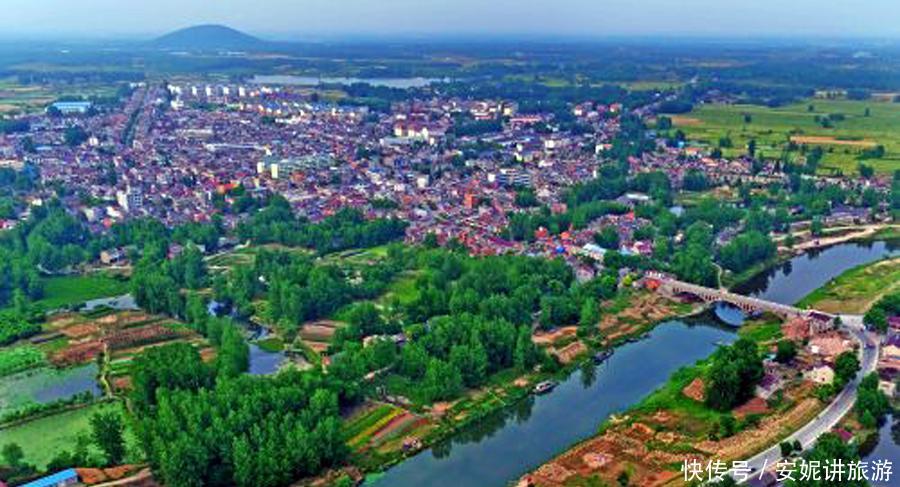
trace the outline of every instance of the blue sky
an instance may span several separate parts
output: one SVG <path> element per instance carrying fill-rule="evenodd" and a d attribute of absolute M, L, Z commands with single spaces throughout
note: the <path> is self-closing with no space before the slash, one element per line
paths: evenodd
<path fill-rule="evenodd" d="M 260 36 L 272 38 L 315 38 L 352 36 L 431 35 L 560 35 L 597 37 L 631 35 L 794 37 L 900 37 L 900 0 L 376 0 L 2 0 L 3 13 L 0 17 L 0 36 L 35 35 L 51 34 L 70 37 L 151 36 L 181 27 L 202 23 L 222 23 Z"/>

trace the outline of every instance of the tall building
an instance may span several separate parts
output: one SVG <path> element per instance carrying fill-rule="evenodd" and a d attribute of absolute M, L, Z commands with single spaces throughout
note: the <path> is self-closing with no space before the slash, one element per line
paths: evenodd
<path fill-rule="evenodd" d="M 117 201 L 120 207 L 129 212 L 135 211 L 143 207 L 143 194 L 140 188 L 129 187 L 124 191 L 117 191 Z"/>

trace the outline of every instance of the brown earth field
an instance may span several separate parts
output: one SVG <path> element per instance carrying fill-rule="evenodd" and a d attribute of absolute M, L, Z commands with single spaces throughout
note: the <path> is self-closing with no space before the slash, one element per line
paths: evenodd
<path fill-rule="evenodd" d="M 860 140 L 844 140 L 829 136 L 791 136 L 791 141 L 800 144 L 816 144 L 837 145 L 841 145 L 861 147 L 873 147 L 878 144 L 874 141 L 866 139 Z"/>

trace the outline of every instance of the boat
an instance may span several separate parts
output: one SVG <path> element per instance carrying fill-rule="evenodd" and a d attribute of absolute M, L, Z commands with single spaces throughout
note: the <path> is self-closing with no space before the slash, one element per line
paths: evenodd
<path fill-rule="evenodd" d="M 593 357 L 593 361 L 597 364 L 603 363 L 605 361 L 614 354 L 612 349 L 608 349 L 597 353 Z"/>
<path fill-rule="evenodd" d="M 543 381 L 539 383 L 534 386 L 533 391 L 536 394 L 542 394 L 546 393 L 550 391 L 557 385 L 556 381 L 548 380 L 547 381 Z"/>

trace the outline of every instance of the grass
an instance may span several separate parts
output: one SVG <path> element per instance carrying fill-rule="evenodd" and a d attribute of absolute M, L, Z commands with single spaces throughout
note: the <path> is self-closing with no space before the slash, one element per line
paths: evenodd
<path fill-rule="evenodd" d="M 764 319 L 747 322 L 738 330 L 738 335 L 742 338 L 750 339 L 758 343 L 765 343 L 782 338 L 781 325 L 780 320 L 768 320 Z"/>
<path fill-rule="evenodd" d="M 117 402 L 103 402 L 45 417 L 4 429 L 0 430 L 0 446 L 10 443 L 16 443 L 21 446 L 25 455 L 25 461 L 34 465 L 43 470 L 49 461 L 59 452 L 64 450 L 73 451 L 77 437 L 81 434 L 90 434 L 90 418 L 94 413 L 116 411 L 124 416 L 124 412 L 121 404 Z M 136 451 L 136 442 L 131 432 L 127 431 L 126 435 L 130 452 Z M 100 451 L 92 447 L 96 454 Z"/>
<path fill-rule="evenodd" d="M 8 349 L 0 349 L 0 377 L 2 377 L 45 364 L 45 357 L 41 350 L 31 345 L 26 345 Z"/>
<path fill-rule="evenodd" d="M 413 302 L 418 295 L 418 291 L 415 286 L 418 273 L 413 271 L 408 271 L 401 274 L 390 284 L 386 293 L 377 299 L 379 304 L 383 304 L 387 303 L 389 299 L 396 299 L 402 305 L 407 305 Z"/>
<path fill-rule="evenodd" d="M 284 348 L 284 344 L 283 340 L 279 337 L 270 337 L 265 339 L 257 341 L 256 343 L 260 348 L 262 350 L 266 352 L 275 353 L 281 352 Z"/>
<path fill-rule="evenodd" d="M 752 105 L 734 105 L 714 104 L 700 105 L 686 115 L 673 117 L 676 127 L 684 131 L 690 140 L 716 147 L 720 138 L 728 136 L 733 140 L 733 147 L 722 149 L 725 156 L 733 156 L 743 153 L 750 139 L 756 140 L 759 153 L 767 157 L 779 157 L 791 136 L 806 136 L 831 137 L 839 141 L 864 141 L 884 145 L 887 153 L 884 158 L 864 161 L 879 173 L 888 174 L 900 167 L 900 129 L 900 104 L 868 101 L 829 100 L 809 99 L 797 103 L 775 108 Z M 857 174 L 858 156 L 862 148 L 858 146 L 832 143 L 820 143 L 826 152 L 820 167 L 821 172 L 828 173 L 832 170 L 841 170 L 845 174 Z M 823 128 L 814 117 L 839 113 L 845 115 L 845 120 L 834 122 L 834 128 Z M 750 115 L 752 120 L 749 124 L 744 122 L 744 114 Z M 866 108 L 870 110 L 870 116 L 865 116 Z M 811 104 L 814 111 L 808 111 Z"/>
<path fill-rule="evenodd" d="M 702 359 L 694 365 L 683 367 L 677 370 L 663 386 L 652 393 L 632 408 L 632 410 L 648 414 L 652 414 L 660 410 L 664 410 L 682 415 L 686 422 L 697 424 L 705 423 L 709 425 L 717 424 L 723 413 L 714 410 L 699 402 L 685 396 L 681 391 L 695 379 L 704 375 L 710 363 L 709 359 Z"/>
<path fill-rule="evenodd" d="M 858 314 L 866 312 L 870 306 L 884 295 L 900 287 L 900 258 L 882 260 L 874 263 L 861 265 L 846 271 L 823 286 L 817 289 L 805 297 L 797 305 L 801 307 L 812 307 L 827 312 L 838 312 Z"/>
<path fill-rule="evenodd" d="M 37 300 L 32 304 L 47 310 L 57 309 L 62 307 L 79 304 L 89 300 L 122 295 L 127 293 L 129 289 L 128 282 L 122 279 L 100 274 L 95 275 L 52 277 L 44 280 L 44 298 Z"/>

